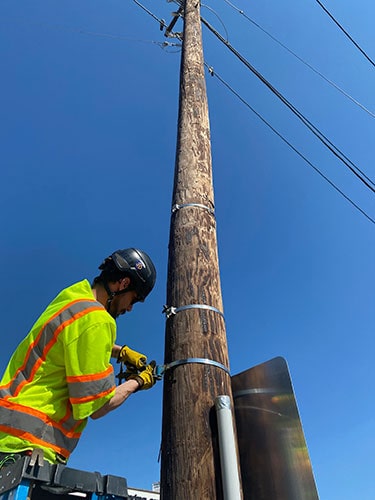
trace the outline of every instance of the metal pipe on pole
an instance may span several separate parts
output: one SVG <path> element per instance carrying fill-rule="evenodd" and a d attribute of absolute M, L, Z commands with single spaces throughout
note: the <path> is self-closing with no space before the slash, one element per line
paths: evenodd
<path fill-rule="evenodd" d="M 229 396 L 225 395 L 221 395 L 216 398 L 215 403 L 218 425 L 218 431 L 220 452 L 220 456 L 223 490 L 223 496 L 224 500 L 241 500 L 241 484 L 240 480 L 238 459 L 237 452 L 237 443 L 233 423 L 233 417 L 231 401 Z"/>
<path fill-rule="evenodd" d="M 200 14 L 200 4 L 195 0 L 185 0 L 182 5 L 184 22 L 181 64 L 178 127 L 175 170 L 169 245 L 165 345 L 165 364 L 169 367 L 164 376 L 163 413 L 161 456 L 161 500 L 223 499 L 223 488 L 221 478 L 215 400 L 218 395 L 226 394 L 231 398 L 231 384 L 219 271 L 212 172 L 209 119 L 204 68 Z"/>

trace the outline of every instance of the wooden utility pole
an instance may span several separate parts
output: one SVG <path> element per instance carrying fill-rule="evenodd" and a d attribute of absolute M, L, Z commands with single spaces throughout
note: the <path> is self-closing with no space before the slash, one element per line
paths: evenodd
<path fill-rule="evenodd" d="M 231 382 L 228 367 L 228 357 L 218 261 L 211 158 L 209 121 L 204 69 L 199 1 L 195 0 L 185 0 L 183 7 L 184 26 L 180 81 L 178 132 L 173 199 L 170 233 L 167 290 L 165 361 L 163 419 L 161 461 L 161 500 L 179 500 L 192 499 L 209 500 L 222 498 L 219 452 L 214 404 L 216 396 L 225 394 L 231 396 Z"/>

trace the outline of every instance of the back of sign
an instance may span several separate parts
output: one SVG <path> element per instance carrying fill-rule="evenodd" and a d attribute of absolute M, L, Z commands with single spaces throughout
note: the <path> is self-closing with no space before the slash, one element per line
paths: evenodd
<path fill-rule="evenodd" d="M 319 500 L 305 439 L 286 361 L 280 356 L 232 377 L 232 385 L 238 437 L 242 480 L 245 500 Z"/>

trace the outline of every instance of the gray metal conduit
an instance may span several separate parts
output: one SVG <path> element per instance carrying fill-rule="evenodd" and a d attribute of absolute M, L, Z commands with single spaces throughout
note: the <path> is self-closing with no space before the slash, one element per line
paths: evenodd
<path fill-rule="evenodd" d="M 223 496 L 224 500 L 242 500 L 241 485 L 239 475 L 239 465 L 237 459 L 235 434 L 234 433 L 231 403 L 229 396 L 225 395 L 220 395 L 215 398 L 215 403 L 218 426 L 219 441 L 223 491 Z"/>

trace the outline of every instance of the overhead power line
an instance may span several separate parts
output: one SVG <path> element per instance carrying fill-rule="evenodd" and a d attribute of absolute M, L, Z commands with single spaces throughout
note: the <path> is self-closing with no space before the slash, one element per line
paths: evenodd
<path fill-rule="evenodd" d="M 218 75 L 214 73 L 212 69 L 205 62 L 205 64 L 213 75 L 218 77 L 221 82 L 233 93 L 250 109 L 272 130 L 294 151 L 306 162 L 323 178 L 340 194 L 372 223 L 375 224 L 375 219 L 372 218 L 362 209 L 348 196 L 341 190 L 326 176 L 311 162 L 301 153 L 286 139 L 273 127 L 258 113 L 235 91 L 222 79 Z M 249 69 L 254 70 L 256 75 L 261 77 L 262 81 L 264 80 L 268 87 L 273 87 L 257 71 L 250 65 Z M 160 21 L 155 15 L 150 12 L 140 4 L 139 4 L 138 0 L 132 0 L 139 5 L 155 19 Z M 220 34 L 216 32 L 218 37 L 221 41 L 230 47 L 230 45 Z M 201 16 L 201 22 L 214 31 L 215 31 L 205 20 Z M 239 55 L 241 60 L 243 59 L 249 64 L 243 57 Z M 371 186 L 367 186 L 372 190 L 374 190 Z M 275 89 L 274 89 L 277 93 L 278 97 L 279 92 Z M 295 108 L 289 103 L 291 107 L 295 109 Z M 370 178 L 369 181 L 373 184 Z M 336 157 L 338 155 L 335 153 Z"/>
<path fill-rule="evenodd" d="M 157 21 L 159 22 L 160 27 L 161 31 L 163 28 L 167 28 L 167 26 L 164 20 L 159 18 L 155 15 L 148 9 L 142 4 L 137 0 L 133 0 L 138 6 L 146 12 Z"/>
<path fill-rule="evenodd" d="M 332 86 L 359 107 L 370 115 L 375 118 L 375 114 L 354 98 L 347 92 L 339 86 L 334 82 L 328 78 L 318 70 L 297 54 L 275 37 L 252 19 L 241 9 L 240 9 L 228 0 L 223 0 L 241 15 L 249 22 L 265 34 L 297 59 L 311 70 L 325 81 Z"/>
<path fill-rule="evenodd" d="M 375 183 L 337 147 L 290 102 L 254 67 L 247 61 L 245 57 L 240 54 L 225 38 L 203 18 L 201 16 L 201 21 L 237 58 L 256 76 L 283 102 L 314 135 L 340 160 L 365 186 L 375 193 Z"/>
<path fill-rule="evenodd" d="M 110 39 L 130 42 L 154 44 L 164 49 L 171 47 L 175 47 L 180 48 L 181 44 L 166 41 L 160 42 L 161 41 L 150 40 L 128 37 L 122 35 L 107 33 L 85 30 L 87 29 L 76 28 L 64 25 L 51 23 L 42 21 L 38 21 L 34 22 L 29 20 L 8 18 L 9 19 L 0 19 L 0 23 L 5 21 L 9 26 L 9 23 L 25 24 L 29 26 L 34 26 L 46 28 L 59 31 L 83 35 L 93 37 L 106 38 Z"/>
<path fill-rule="evenodd" d="M 201 4 L 202 9 L 203 7 L 212 12 L 217 18 L 221 24 L 226 34 L 226 38 L 228 41 L 229 37 L 228 32 L 225 25 L 223 21 L 216 11 L 212 8 L 206 4 L 202 3 Z"/>
<path fill-rule="evenodd" d="M 214 71 L 212 67 L 205 63 L 205 65 L 212 76 L 214 76 L 231 92 L 249 109 L 268 127 L 301 158 L 311 167 L 327 182 L 354 207 L 361 213 L 371 222 L 375 225 L 375 219 L 372 218 L 361 208 L 347 195 L 337 186 L 317 167 L 309 160 L 290 142 L 279 132 L 264 118 L 236 91 L 220 76 Z"/>
<path fill-rule="evenodd" d="M 352 37 L 343 27 L 328 10 L 319 0 L 315 0 L 318 4 L 326 13 L 347 37 L 357 48 L 374 67 L 375 67 L 375 63 L 359 45 Z"/>

